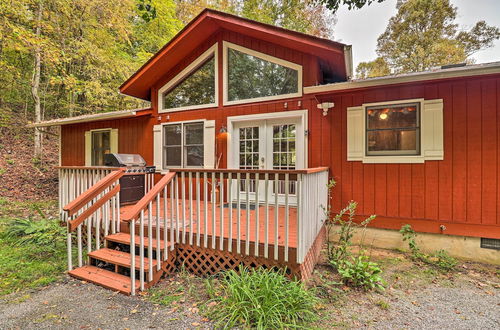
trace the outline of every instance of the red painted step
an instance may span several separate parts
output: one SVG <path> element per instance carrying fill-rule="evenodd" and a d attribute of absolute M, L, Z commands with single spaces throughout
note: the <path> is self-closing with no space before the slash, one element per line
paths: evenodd
<path fill-rule="evenodd" d="M 130 245 L 130 241 L 131 235 L 128 233 L 119 232 L 121 233 L 112 234 L 105 237 L 106 240 L 122 244 L 129 245 Z M 135 242 L 136 246 L 140 246 L 140 236 L 135 235 Z M 149 239 L 146 237 L 144 237 L 144 245 L 145 247 L 149 247 Z M 160 240 L 160 248 L 163 253 L 163 250 L 165 246 L 165 242 L 162 240 Z M 157 240 L 152 238 L 153 248 L 156 249 L 157 245 Z M 169 248 L 170 247 L 171 243 L 168 243 Z"/>
<path fill-rule="evenodd" d="M 130 277 L 99 268 L 94 266 L 87 265 L 82 267 L 77 268 L 69 272 L 69 275 L 76 278 L 102 286 L 106 288 L 114 291 L 118 291 L 124 294 L 131 295 L 131 282 Z M 136 289 L 140 285 L 138 280 L 136 280 Z"/>
<path fill-rule="evenodd" d="M 129 268 L 131 267 L 131 254 L 121 251 L 105 248 L 101 249 L 97 250 L 90 253 L 87 255 L 91 258 L 103 261 L 109 263 Z M 135 261 L 135 268 L 140 270 L 140 256 L 136 254 Z M 144 258 L 144 267 L 146 273 L 149 269 L 149 258 Z M 154 270 L 156 270 L 157 260 L 152 260 Z"/>

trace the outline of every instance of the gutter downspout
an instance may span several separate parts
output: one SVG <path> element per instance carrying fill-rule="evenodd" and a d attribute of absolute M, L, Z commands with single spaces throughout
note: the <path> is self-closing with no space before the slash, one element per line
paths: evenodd
<path fill-rule="evenodd" d="M 344 48 L 345 68 L 346 66 L 347 81 L 351 80 L 353 77 L 353 69 L 352 50 L 352 45 L 345 45 Z"/>

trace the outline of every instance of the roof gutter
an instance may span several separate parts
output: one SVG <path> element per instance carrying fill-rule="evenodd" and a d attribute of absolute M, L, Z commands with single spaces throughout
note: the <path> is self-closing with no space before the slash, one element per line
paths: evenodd
<path fill-rule="evenodd" d="M 356 89 L 372 87 L 424 81 L 445 79 L 476 76 L 492 74 L 500 74 L 500 62 L 493 62 L 495 63 L 490 63 L 465 67 L 423 72 L 400 75 L 388 76 L 358 80 L 314 86 L 308 86 L 303 89 L 304 94 L 316 94 L 330 92 Z"/>

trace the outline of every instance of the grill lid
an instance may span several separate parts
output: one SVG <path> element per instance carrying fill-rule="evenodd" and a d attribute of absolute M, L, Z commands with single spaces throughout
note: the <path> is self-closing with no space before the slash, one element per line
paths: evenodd
<path fill-rule="evenodd" d="M 146 166 L 146 163 L 142 156 L 138 154 L 127 154 L 111 153 L 105 155 L 104 161 L 106 166 L 111 166 L 124 167 L 122 166 L 131 167 L 142 167 Z"/>

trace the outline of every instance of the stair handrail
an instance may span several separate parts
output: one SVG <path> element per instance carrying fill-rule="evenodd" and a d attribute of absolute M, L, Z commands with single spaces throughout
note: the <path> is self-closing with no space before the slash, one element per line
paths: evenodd
<path fill-rule="evenodd" d="M 152 206 L 155 198 L 157 207 L 156 214 L 156 271 L 160 271 L 162 262 L 167 260 L 168 256 L 167 232 L 166 223 L 166 216 L 164 216 L 164 246 L 163 259 L 160 244 L 160 209 L 161 193 L 163 192 L 164 203 L 167 197 L 167 186 L 176 176 L 176 172 L 167 172 L 155 185 L 122 217 L 122 221 L 129 223 L 131 264 L 130 262 L 131 295 L 135 295 L 136 289 L 135 268 L 136 270 L 135 235 L 136 220 L 139 220 L 139 254 L 139 261 L 140 265 L 139 270 L 139 287 L 142 292 L 145 288 L 145 260 L 144 256 L 145 242 L 144 236 L 145 211 L 148 210 L 147 232 L 148 244 L 148 281 L 153 281 L 153 224 L 152 215 L 153 211 Z"/>
<path fill-rule="evenodd" d="M 122 216 L 122 221 L 126 222 L 130 222 L 138 217 L 141 211 L 145 209 L 149 204 L 163 189 L 175 176 L 177 174 L 174 172 L 168 172 L 161 178 L 159 182 L 154 185 L 147 194 L 146 194 L 128 211 Z"/>
<path fill-rule="evenodd" d="M 113 171 L 100 180 L 95 184 L 88 189 L 77 197 L 72 201 L 63 207 L 63 211 L 67 212 L 68 216 L 72 216 L 84 207 L 88 203 L 95 198 L 102 192 L 109 187 L 118 180 L 125 174 L 125 168 L 120 168 Z"/>

